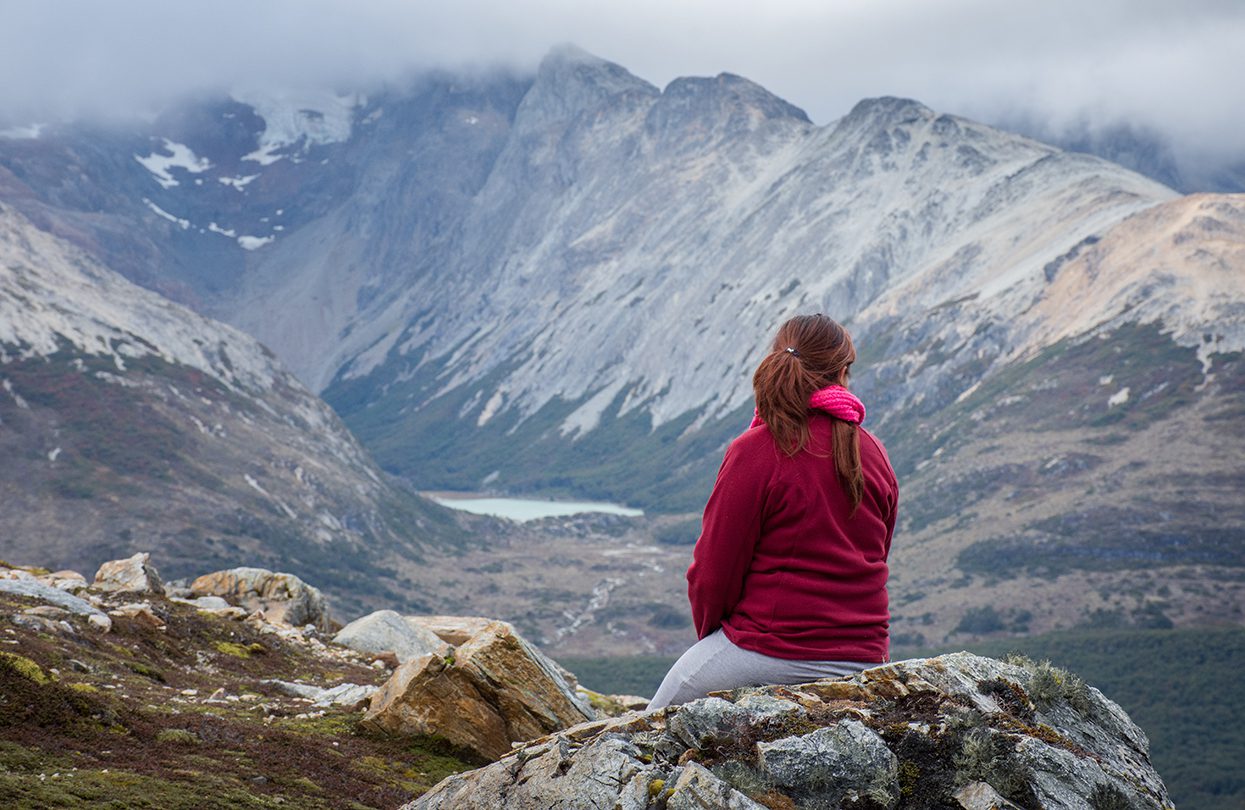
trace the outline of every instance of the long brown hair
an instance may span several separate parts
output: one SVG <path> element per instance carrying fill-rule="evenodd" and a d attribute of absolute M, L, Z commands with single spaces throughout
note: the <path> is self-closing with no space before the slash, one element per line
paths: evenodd
<path fill-rule="evenodd" d="M 809 399 L 817 389 L 833 384 L 846 383 L 849 368 L 856 358 L 854 346 L 846 330 L 826 314 L 795 316 L 780 327 L 769 354 L 761 361 L 753 377 L 756 405 L 759 415 L 770 431 L 778 447 L 793 457 L 809 444 Z M 836 468 L 854 510 L 863 498 L 863 479 L 857 426 L 833 416 L 833 452 Z"/>

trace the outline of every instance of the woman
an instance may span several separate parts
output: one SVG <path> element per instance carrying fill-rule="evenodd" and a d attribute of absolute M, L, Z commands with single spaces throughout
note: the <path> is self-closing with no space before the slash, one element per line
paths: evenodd
<path fill-rule="evenodd" d="M 781 325 L 770 354 L 762 360 L 753 377 L 757 414 L 750 428 L 730 444 L 704 512 L 702 528 L 687 575 L 693 617 L 699 640 L 671 668 L 649 706 L 654 709 L 703 697 L 709 692 L 751 685 L 793 683 L 847 675 L 888 660 L 887 561 L 895 520 L 899 487 L 881 442 L 860 426 L 866 409 L 845 387 L 856 352 L 845 329 L 825 315 L 798 316 Z"/>

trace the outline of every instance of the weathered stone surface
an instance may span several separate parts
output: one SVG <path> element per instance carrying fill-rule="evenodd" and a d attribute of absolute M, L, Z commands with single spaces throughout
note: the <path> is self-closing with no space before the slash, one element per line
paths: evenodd
<path fill-rule="evenodd" d="M 955 800 L 963 810 L 1019 810 L 1018 806 L 1002 797 L 987 783 L 978 781 L 965 786 L 954 794 Z"/>
<path fill-rule="evenodd" d="M 757 744 L 758 767 L 765 778 L 804 807 L 830 809 L 867 800 L 884 807 L 893 808 L 899 801 L 898 760 L 879 735 L 856 720 L 846 720 L 801 736 L 787 737 L 774 742 Z"/>
<path fill-rule="evenodd" d="M 697 749 L 704 749 L 731 744 L 754 729 L 779 731 L 790 726 L 796 719 L 805 714 L 804 708 L 795 703 L 762 694 L 747 694 L 734 703 L 718 697 L 711 697 L 689 704 L 672 716 L 669 722 L 670 731 L 688 746 Z"/>
<path fill-rule="evenodd" d="M 38 632 L 42 632 L 54 635 L 74 635 L 76 632 L 72 624 L 62 619 L 60 620 L 40 615 L 19 613 L 9 618 L 13 625 L 26 628 Z"/>
<path fill-rule="evenodd" d="M 401 615 L 391 610 L 381 610 L 355 620 L 347 625 L 333 638 L 334 642 L 359 652 L 380 654 L 391 651 L 400 664 L 426 654 L 445 655 L 449 652 L 449 645 L 431 631 L 419 625 L 405 621 Z"/>
<path fill-rule="evenodd" d="M 221 597 L 215 596 L 206 596 L 195 598 L 175 597 L 171 596 L 170 601 L 187 604 L 192 606 L 199 610 L 213 611 L 230 609 L 234 607 Z"/>
<path fill-rule="evenodd" d="M 106 562 L 97 570 L 92 587 L 96 590 L 125 592 L 164 594 L 164 585 L 156 569 L 150 562 L 150 553 L 140 552 L 129 558 Z"/>
<path fill-rule="evenodd" d="M 448 656 L 428 654 L 402 664 L 374 697 L 363 723 L 374 729 L 403 734 L 436 734 L 485 758 L 496 759 L 511 751 L 511 742 L 531 740 L 593 717 L 591 708 L 583 704 L 546 657 L 503 622 L 492 622 Z"/>
<path fill-rule="evenodd" d="M 285 694 L 311 700 L 316 707 L 325 707 L 335 705 L 346 706 L 353 709 L 362 708 L 378 690 L 377 686 L 351 683 L 343 683 L 333 687 L 325 688 L 313 685 L 279 680 L 264 681 Z"/>
<path fill-rule="evenodd" d="M 102 612 L 89 615 L 87 618 L 89 624 L 98 631 L 106 633 L 111 631 L 112 625 L 112 619 Z"/>
<path fill-rule="evenodd" d="M 41 605 L 28 608 L 21 611 L 22 614 L 58 619 L 62 617 L 70 615 L 70 612 L 64 608 L 52 605 Z"/>
<path fill-rule="evenodd" d="M 295 575 L 248 567 L 239 567 L 200 576 L 191 583 L 191 591 L 197 596 L 219 596 L 236 606 L 252 611 L 262 611 L 267 622 L 285 624 L 296 627 L 312 623 L 318 630 L 327 631 L 330 627 L 330 620 L 323 597 L 318 589 L 309 585 Z"/>
<path fill-rule="evenodd" d="M 409 615 L 403 617 L 406 622 L 414 627 L 430 631 L 447 643 L 454 646 L 463 644 L 494 621 L 490 618 L 435 615 Z"/>
<path fill-rule="evenodd" d="M 155 612 L 151 605 L 147 603 L 132 603 L 123 605 L 108 611 L 108 615 L 113 618 L 124 618 L 133 619 L 152 628 L 158 629 L 166 626 L 165 620 Z"/>
<path fill-rule="evenodd" d="M 581 700 L 591 706 L 598 716 L 617 717 L 632 712 L 646 709 L 650 700 L 641 696 L 605 694 L 593 691 L 580 686 L 576 686 L 574 681 L 568 680 L 568 685 L 575 689 L 576 693 Z"/>
<path fill-rule="evenodd" d="M 489 766 L 449 778 L 406 808 L 516 808 L 522 810 L 560 806 L 592 808 L 751 808 L 755 807 L 832 808 L 847 806 L 897 807 L 905 797 L 920 796 L 924 806 L 1009 810 L 1015 806 L 1053 808 L 1120 807 L 1161 810 L 1172 807 L 1164 786 L 1149 763 L 1146 737 L 1115 704 L 1071 676 L 1027 662 L 1012 664 L 961 653 L 883 665 L 840 681 L 738 690 L 655 712 L 582 724 L 527 744 Z"/>
<path fill-rule="evenodd" d="M 764 810 L 764 806 L 747 797 L 705 768 L 695 763 L 688 763 L 674 784 L 666 806 L 668 810 L 707 810 L 711 808 L 720 808 L 724 810 Z"/>
<path fill-rule="evenodd" d="M 49 604 L 61 607 L 73 613 L 81 615 L 104 615 L 101 611 L 86 601 L 63 590 L 39 582 L 31 575 L 24 579 L 0 579 L 0 592 L 3 592 L 32 597 Z"/>
<path fill-rule="evenodd" d="M 71 593 L 88 588 L 88 583 L 83 575 L 75 571 L 69 570 L 61 570 L 37 577 L 40 582 Z"/>

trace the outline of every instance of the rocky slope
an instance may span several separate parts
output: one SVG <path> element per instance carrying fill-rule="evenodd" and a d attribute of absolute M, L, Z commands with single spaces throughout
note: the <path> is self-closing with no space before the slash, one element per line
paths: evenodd
<path fill-rule="evenodd" d="M 293 802 L 310 808 L 393 807 L 425 791 L 444 776 L 479 763 L 431 739 L 368 734 L 358 726 L 367 698 L 391 673 L 381 661 L 323 640 L 315 630 L 269 622 L 250 610 L 197 600 L 189 602 L 158 593 L 111 590 L 53 577 L 77 596 L 57 588 L 5 588 L 36 583 L 37 571 L 19 571 L 0 565 L 0 795 L 6 808 L 66 808 L 154 806 L 165 808 L 274 808 Z"/>
<path fill-rule="evenodd" d="M 1117 705 L 1067 671 L 1025 660 L 1001 662 L 964 653 L 875 667 L 849 679 L 743 690 L 645 714 L 642 700 L 591 694 L 504 623 L 473 618 L 376 613 L 321 641 L 330 624 L 315 588 L 284 574 L 243 568 L 203 575 L 189 587 L 165 584 L 146 553 L 102 565 L 90 584 L 77 572 L 0 567 L 0 792 L 13 807 L 72 807 L 149 802 L 164 807 L 390 807 L 414 797 L 413 807 L 840 807 L 1171 807 L 1165 788 L 1149 763 L 1147 738 Z"/>
<path fill-rule="evenodd" d="M 326 405 L 305 389 L 268 351 L 237 330 L 195 314 L 129 282 L 63 240 L 37 228 L 8 205 L 0 206 L 0 456 L 0 496 L 6 504 L 0 519 L 4 555 L 15 562 L 37 558 L 59 567 L 87 567 L 139 548 L 158 550 L 168 573 L 179 576 L 217 561 L 243 559 L 305 573 L 335 570 L 332 593 L 348 596 L 341 606 L 359 607 L 359 593 L 399 601 L 407 583 L 385 580 L 389 559 L 414 559 L 427 550 L 457 542 L 463 532 L 450 514 L 390 481 Z"/>
<path fill-rule="evenodd" d="M 960 653 L 931 659 L 910 660 L 866 670 L 853 678 L 794 686 L 741 689 L 658 712 L 584 724 L 530 743 L 487 768 L 450 777 L 407 809 L 563 807 L 690 810 L 694 808 L 966 808 L 1172 808 L 1163 783 L 1148 762 L 1148 740 L 1119 707 L 1069 673 L 1027 661 L 1005 663 Z"/>

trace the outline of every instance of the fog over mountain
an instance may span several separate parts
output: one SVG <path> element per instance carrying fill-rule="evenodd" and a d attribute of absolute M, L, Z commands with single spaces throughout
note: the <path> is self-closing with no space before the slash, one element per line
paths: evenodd
<path fill-rule="evenodd" d="M 103 4 L 74 0 L 51 5 L 33 0 L 9 0 L 0 42 L 0 129 L 73 118 L 117 121 L 158 111 L 177 99 L 255 88 L 289 93 L 331 87 L 372 90 L 436 67 L 462 72 L 502 68 L 529 74 L 551 46 L 570 41 L 617 62 L 659 87 L 682 75 L 713 75 L 725 69 L 744 75 L 806 110 L 821 125 L 843 116 L 862 97 L 903 96 L 992 124 L 1039 123 L 1019 130 L 1064 145 L 1086 132 L 1097 138 L 1123 127 L 1153 133 L 1179 164 L 1191 190 L 1238 190 L 1244 154 L 1235 134 L 1245 128 L 1245 97 L 1237 77 L 1245 74 L 1245 9 L 1240 3 L 1206 0 L 1177 4 L 1128 0 L 995 4 L 984 2 L 811 3 L 795 0 L 764 4 L 694 0 L 682 3 L 574 4 L 545 0 L 517 5 L 485 0 L 436 5 L 380 0 L 346 4 L 330 0 L 169 4 L 143 0 Z M 1223 167 L 1238 167 L 1229 187 Z"/>

